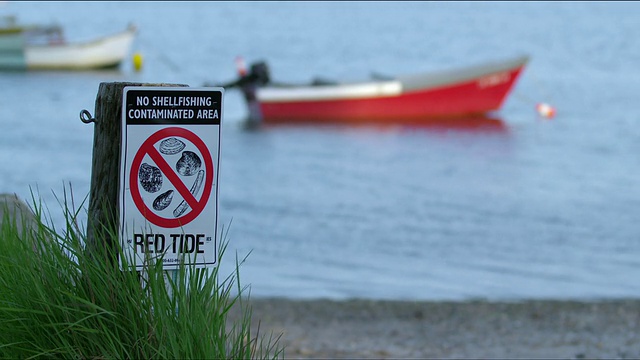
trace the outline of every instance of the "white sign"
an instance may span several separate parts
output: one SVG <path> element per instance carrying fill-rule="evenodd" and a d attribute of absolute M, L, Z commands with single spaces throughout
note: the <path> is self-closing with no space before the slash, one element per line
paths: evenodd
<path fill-rule="evenodd" d="M 223 92 L 223 88 L 142 87 L 130 86 L 123 89 L 122 139 L 119 200 L 120 220 L 119 224 L 121 245 L 130 267 L 140 269 L 150 261 L 162 261 L 164 269 L 175 269 L 182 263 L 205 267 L 216 265 L 217 257 L 218 180 Z M 119 266 L 124 267 L 122 259 Z"/>

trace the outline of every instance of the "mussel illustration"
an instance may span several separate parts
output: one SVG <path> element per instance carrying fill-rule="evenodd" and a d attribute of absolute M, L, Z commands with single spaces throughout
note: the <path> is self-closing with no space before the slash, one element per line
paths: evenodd
<path fill-rule="evenodd" d="M 173 155 L 178 153 L 186 147 L 185 143 L 178 139 L 173 137 L 162 140 L 159 147 L 159 151 L 163 154 L 168 155 Z"/>
<path fill-rule="evenodd" d="M 159 211 L 163 210 L 169 206 L 173 198 L 173 190 L 169 190 L 159 195 L 153 202 L 153 208 L 158 211 Z"/>
<path fill-rule="evenodd" d="M 154 193 L 160 190 L 162 186 L 163 181 L 163 177 L 161 171 L 157 167 L 150 165 L 144 162 L 141 166 L 138 177 L 141 184 L 144 190 L 150 193 Z"/>
<path fill-rule="evenodd" d="M 189 151 L 184 151 L 181 157 L 178 161 L 176 165 L 176 169 L 179 174 L 185 176 L 191 176 L 196 174 L 200 168 L 202 164 L 201 160 L 196 153 Z"/>

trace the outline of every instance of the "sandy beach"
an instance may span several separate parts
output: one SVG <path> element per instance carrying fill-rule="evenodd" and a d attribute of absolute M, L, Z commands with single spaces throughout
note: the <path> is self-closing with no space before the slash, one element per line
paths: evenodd
<path fill-rule="evenodd" d="M 282 335 L 279 343 L 285 347 L 284 358 L 434 358 L 441 359 L 480 358 L 489 359 L 538 358 L 569 359 L 621 359 L 640 358 L 640 300 L 616 300 L 587 302 L 559 301 L 490 302 L 480 301 L 458 302 L 426 302 L 351 300 L 343 301 L 317 300 L 251 299 L 252 317 L 252 332 L 259 328 L 261 334 Z M 233 312 L 230 319 L 237 315 Z"/>

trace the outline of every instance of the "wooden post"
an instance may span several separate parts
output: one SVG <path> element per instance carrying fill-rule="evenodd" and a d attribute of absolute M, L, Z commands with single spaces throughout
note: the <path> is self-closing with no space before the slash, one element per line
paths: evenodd
<path fill-rule="evenodd" d="M 122 103 L 124 88 L 128 86 L 177 87 L 188 87 L 188 85 L 176 84 L 154 84 L 119 82 L 113 83 L 101 83 L 96 99 L 94 116 L 95 120 L 94 140 L 88 213 L 87 234 L 87 250 L 92 254 L 99 253 L 111 262 L 117 262 L 116 243 L 118 239 L 119 205 L 118 197 L 119 189 L 120 155 L 122 143 Z"/>

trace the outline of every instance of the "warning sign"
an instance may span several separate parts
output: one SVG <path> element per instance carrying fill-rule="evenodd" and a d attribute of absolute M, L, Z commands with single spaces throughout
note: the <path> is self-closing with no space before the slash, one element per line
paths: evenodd
<path fill-rule="evenodd" d="M 176 268 L 182 263 L 203 267 L 216 265 L 217 245 L 218 179 L 223 88 L 125 87 L 123 99 L 121 164 L 120 179 L 120 239 L 129 264 L 139 269 L 150 261 L 162 261 L 164 268 Z"/>

